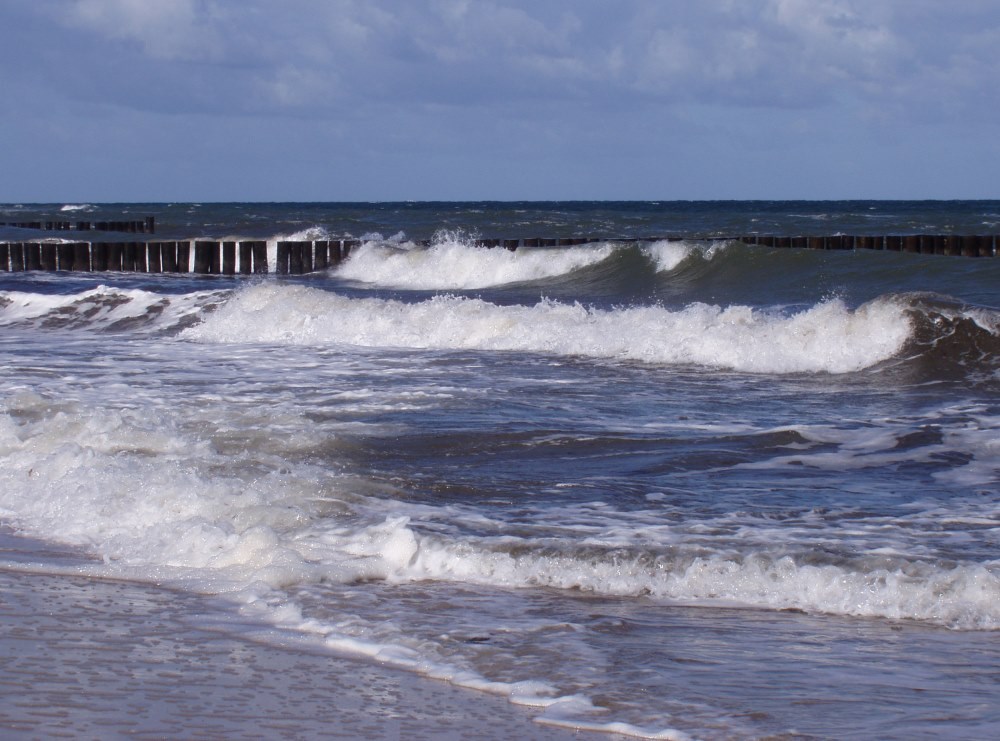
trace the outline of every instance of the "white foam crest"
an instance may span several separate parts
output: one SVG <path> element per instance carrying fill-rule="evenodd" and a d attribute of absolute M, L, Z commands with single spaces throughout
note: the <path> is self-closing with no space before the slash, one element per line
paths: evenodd
<path fill-rule="evenodd" d="M 338 276 L 355 281 L 391 287 L 421 290 L 459 290 L 476 289 L 561 276 L 601 262 L 613 253 L 614 247 L 610 245 L 548 249 L 521 248 L 516 251 L 482 247 L 460 236 L 442 236 L 429 247 L 416 246 L 411 243 L 398 244 L 370 241 L 353 250 L 350 258 L 337 269 Z"/>
<path fill-rule="evenodd" d="M 184 337 L 202 342 L 316 344 L 350 344 L 358 346 L 510 351 L 641 361 L 662 364 L 690 364 L 758 373 L 851 372 L 867 368 L 899 353 L 910 333 L 910 323 L 901 307 L 890 301 L 876 300 L 851 311 L 839 300 L 826 301 L 795 314 L 784 315 L 741 306 L 720 307 L 697 303 L 675 312 L 659 306 L 603 310 L 549 301 L 530 306 L 500 306 L 477 299 L 441 295 L 417 304 L 378 299 L 352 299 L 305 287 L 262 284 L 238 292 L 205 322 L 184 332 Z"/>
<path fill-rule="evenodd" d="M 196 314 L 225 295 L 226 291 L 208 291 L 182 295 L 167 295 L 136 289 L 127 289 L 101 285 L 94 288 L 72 294 L 49 294 L 15 291 L 0 292 L 0 326 L 30 325 L 51 328 L 76 328 L 101 329 L 126 324 L 132 329 L 160 330 L 175 326 L 190 316 Z"/>
<path fill-rule="evenodd" d="M 770 609 L 797 609 L 818 613 L 922 621 L 958 629 L 1000 630 L 1000 562 L 947 567 L 920 562 L 891 566 L 864 568 L 835 565 L 800 564 L 791 556 L 708 554 L 670 560 L 626 557 L 601 552 L 591 556 L 568 552 L 555 555 L 518 547 L 518 540 L 509 538 L 495 548 L 484 548 L 471 543 L 451 543 L 430 538 L 422 539 L 411 567 L 398 577 L 428 578 L 511 587 L 538 586 L 579 590 L 607 596 L 647 596 L 690 604 L 747 606 Z"/>
<path fill-rule="evenodd" d="M 94 206 L 90 204 L 65 204 L 60 209 L 61 212 L 79 212 L 77 211 L 89 212 L 94 210 Z"/>
<path fill-rule="evenodd" d="M 326 240 L 331 238 L 329 231 L 324 227 L 317 225 L 313 225 L 297 231 L 286 234 L 280 234 L 272 236 L 268 241 L 278 242 L 279 241 L 305 241 Z"/>
<path fill-rule="evenodd" d="M 662 240 L 645 245 L 641 248 L 643 253 L 655 264 L 656 272 L 669 272 L 675 269 L 687 259 L 693 255 L 697 255 L 706 260 L 711 260 L 726 248 L 726 242 L 699 243 L 683 241 L 674 241 Z"/>
<path fill-rule="evenodd" d="M 295 538 L 300 527 L 315 516 L 336 518 L 337 510 L 350 507 L 331 497 L 319 504 L 314 495 L 318 486 L 334 492 L 340 479 L 334 474 L 305 467 L 293 474 L 281 465 L 285 457 L 281 446 L 318 446 L 318 441 L 286 439 L 275 449 L 258 446 L 251 452 L 221 454 L 210 441 L 185 431 L 190 426 L 161 408 L 122 409 L 94 408 L 80 402 L 55 402 L 24 391 L 7 398 L 0 407 L 0 515 L 29 534 L 82 547 L 103 559 L 112 574 L 137 579 L 163 578 L 176 580 L 208 592 L 224 592 L 258 582 L 275 586 L 320 578 L 342 581 L 357 579 L 363 568 L 351 554 L 319 564 L 307 562 Z M 232 465 L 241 455 L 248 458 L 246 467 Z"/>

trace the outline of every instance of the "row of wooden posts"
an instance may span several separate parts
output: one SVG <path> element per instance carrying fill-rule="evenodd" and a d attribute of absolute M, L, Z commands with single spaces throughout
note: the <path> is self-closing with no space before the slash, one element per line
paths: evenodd
<path fill-rule="evenodd" d="M 976 257 L 996 256 L 1000 250 L 1000 236 L 994 235 L 873 235 L 789 236 L 767 235 L 746 235 L 736 237 L 696 238 L 696 241 L 739 241 L 745 244 L 778 248 L 804 248 L 820 250 L 851 250 L 856 249 L 881 250 L 925 254 Z M 480 244 L 489 247 L 503 247 L 513 250 L 520 246 L 558 246 L 577 245 L 595 242 L 612 242 L 631 243 L 657 241 L 684 241 L 692 238 L 672 235 L 663 237 L 622 238 L 612 239 L 603 237 L 543 239 L 502 239 L 479 240 Z"/>
<path fill-rule="evenodd" d="M 149 216 L 142 220 L 124 221 L 50 221 L 8 222 L 0 222 L 0 227 L 10 227 L 35 230 L 56 231 L 92 231 L 155 234 L 155 217 Z"/>
<path fill-rule="evenodd" d="M 148 273 L 184 273 L 234 275 L 265 274 L 269 272 L 266 241 L 198 241 L 123 242 L 0 243 L 0 271 L 58 271 L 95 272 L 112 271 Z M 276 269 L 277 274 L 302 274 L 325 269 L 338 264 L 349 255 L 352 248 L 361 243 L 356 240 L 329 240 L 325 241 L 284 241 L 277 244 Z"/>
<path fill-rule="evenodd" d="M 270 272 L 266 241 L 196 241 L 118 242 L 30 242 L 0 243 L 0 271 L 113 271 L 151 273 L 183 273 L 237 275 L 265 274 Z M 973 257 L 996 256 L 1000 245 L 1000 236 L 919 235 L 790 237 L 765 235 L 751 235 L 731 239 L 753 245 L 781 248 L 806 248 L 818 250 L 839 250 L 862 249 Z M 360 244 L 360 240 L 321 240 L 317 241 L 281 241 L 277 243 L 275 269 L 277 274 L 303 274 L 327 269 L 340 263 Z M 614 242 L 683 241 L 681 236 L 651 238 L 571 238 L 479 239 L 480 246 L 505 248 L 570 246 L 596 242 Z"/>
<path fill-rule="evenodd" d="M 976 257 L 996 256 L 1000 250 L 1000 236 L 994 235 L 851 235 L 805 236 L 745 235 L 736 237 L 699 238 L 699 241 L 738 241 L 751 245 L 779 248 L 805 248 L 819 250 L 852 250 L 856 249 L 879 250 L 925 254 Z M 683 241 L 690 238 L 677 236 L 615 239 L 595 238 L 543 239 L 521 240 L 520 244 L 528 246 L 572 245 L 607 241 L 631 243 L 655 241 Z M 515 250 L 519 240 L 486 240 L 489 246 L 502 246 Z"/>

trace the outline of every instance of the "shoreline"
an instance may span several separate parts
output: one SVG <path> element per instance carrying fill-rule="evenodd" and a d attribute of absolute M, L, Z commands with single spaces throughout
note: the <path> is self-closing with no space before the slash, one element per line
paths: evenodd
<path fill-rule="evenodd" d="M 257 643 L 190 625 L 185 617 L 204 609 L 203 597 L 140 584 L 89 579 L 85 577 L 29 573 L 0 567 L 0 656 L 0 728 L 5 738 L 53 737 L 66 734 L 78 737 L 190 737 L 199 736 L 300 738 L 567 739 L 583 737 L 579 732 L 536 724 L 527 709 L 509 703 L 506 698 L 470 691 L 387 667 L 338 656 Z M 609 736 L 587 733 L 592 739 Z"/>

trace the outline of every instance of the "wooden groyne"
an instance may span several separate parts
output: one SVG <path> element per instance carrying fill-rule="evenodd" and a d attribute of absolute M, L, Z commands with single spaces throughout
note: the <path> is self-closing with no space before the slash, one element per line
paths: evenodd
<path fill-rule="evenodd" d="M 0 243 L 0 272 L 44 271 L 51 272 L 82 272 L 191 273 L 207 275 L 254 275 L 267 274 L 270 268 L 266 241 L 222 241 L 196 240 L 191 241 L 109 242 L 28 242 Z M 276 274 L 303 274 L 327 269 L 340 263 L 360 241 L 355 240 L 327 240 L 323 241 L 278 241 L 275 268 Z"/>
<path fill-rule="evenodd" d="M 206 275 L 261 275 L 270 271 L 267 243 L 263 241 L 239 241 L 184 240 L 180 241 L 78 242 L 0 242 L 0 272 L 39 271 L 169 273 L 190 273 Z M 581 245 L 596 242 L 633 243 L 657 241 L 738 241 L 751 245 L 775 248 L 795 248 L 819 250 L 877 250 L 935 255 L 974 257 L 994 257 L 1000 248 L 1000 235 L 962 235 L 805 236 L 754 235 L 726 238 L 683 237 L 673 236 L 613 239 L 604 237 L 580 238 L 479 239 L 476 243 L 487 248 L 552 247 Z M 360 244 L 358 240 L 277 241 L 274 270 L 278 275 L 299 275 L 324 270 L 340 263 Z M 429 246 L 429 239 L 418 242 Z"/>
<path fill-rule="evenodd" d="M 0 222 L 0 227 L 8 227 L 41 231 L 76 231 L 87 232 L 92 231 L 151 234 L 155 233 L 155 217 L 149 216 L 141 220 L 121 221 L 58 221 L 54 220 L 11 222 Z"/>

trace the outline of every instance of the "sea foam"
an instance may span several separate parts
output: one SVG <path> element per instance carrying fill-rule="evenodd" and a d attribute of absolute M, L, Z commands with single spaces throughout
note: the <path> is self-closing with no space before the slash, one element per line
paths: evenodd
<path fill-rule="evenodd" d="M 615 247 L 609 244 L 564 248 L 553 250 L 522 248 L 516 251 L 476 246 L 474 242 L 460 236 L 447 235 L 425 248 L 408 243 L 364 242 L 337 271 L 339 277 L 360 282 L 396 288 L 423 290 L 455 290 L 474 289 L 523 282 L 536 281 L 563 275 L 602 262 L 614 252 Z"/>
<path fill-rule="evenodd" d="M 868 368 L 899 353 L 910 335 L 910 323 L 902 307 L 890 300 L 876 300 L 851 311 L 839 300 L 825 301 L 793 314 L 779 313 L 742 306 L 721 307 L 696 302 L 680 310 L 651 306 L 604 310 L 546 300 L 531 306 L 500 306 L 478 299 L 440 295 L 417 303 L 378 299 L 353 299 L 310 288 L 275 285 L 258 285 L 238 292 L 203 323 L 184 332 L 184 338 L 204 342 L 260 342 L 298 345 L 347 344 L 363 346 L 455 350 L 508 351 L 635 361 L 673 365 L 696 365 L 757 373 L 850 372 Z"/>

